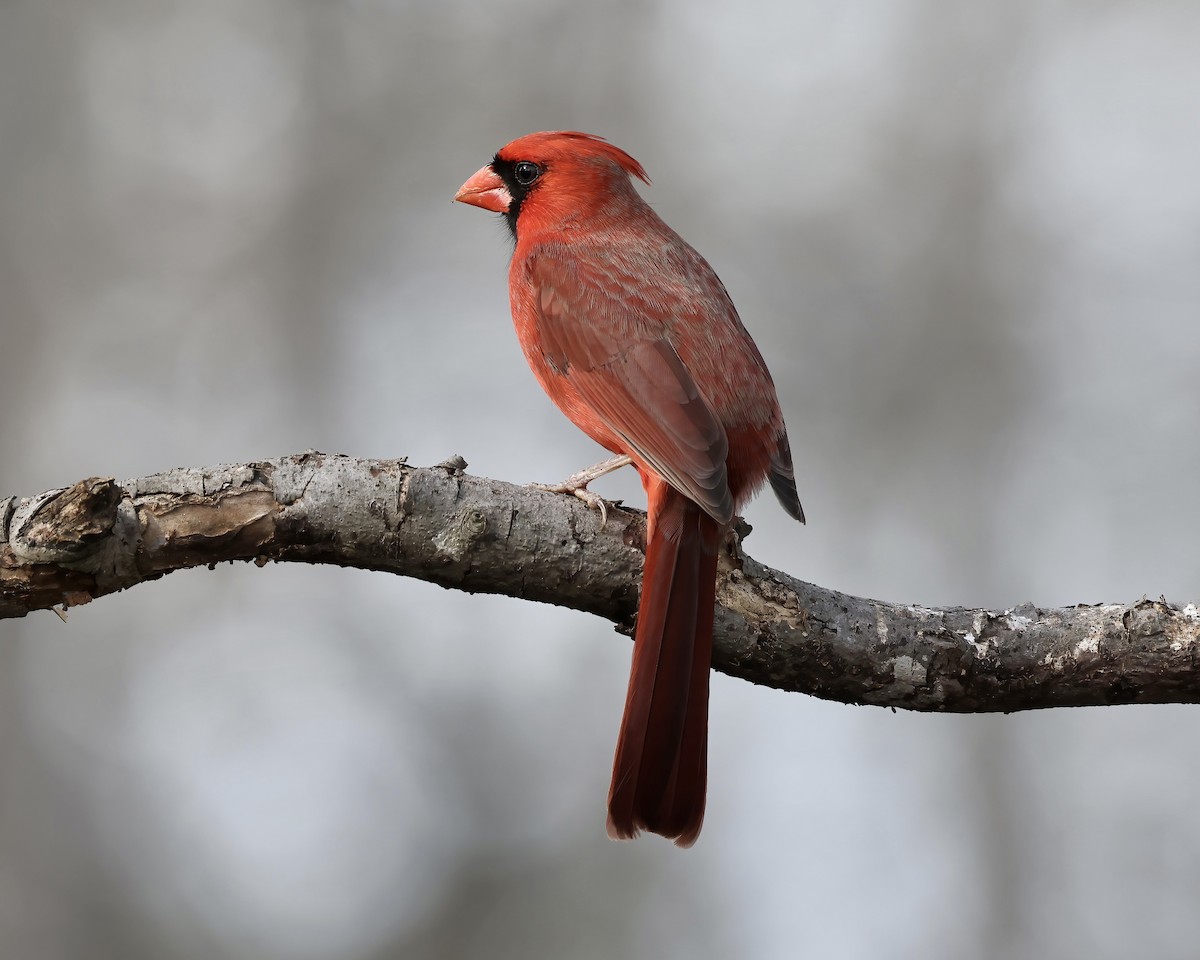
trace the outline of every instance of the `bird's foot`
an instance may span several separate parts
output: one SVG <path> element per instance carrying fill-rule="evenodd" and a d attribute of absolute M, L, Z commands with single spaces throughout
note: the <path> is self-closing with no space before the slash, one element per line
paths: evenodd
<path fill-rule="evenodd" d="M 602 462 L 580 471 L 558 484 L 549 484 L 533 483 L 528 485 L 532 488 L 559 494 L 571 494 L 585 503 L 588 507 L 599 511 L 601 515 L 601 526 L 605 526 L 607 519 L 607 501 L 587 488 L 589 484 L 598 478 L 632 463 L 628 456 L 621 455 Z"/>

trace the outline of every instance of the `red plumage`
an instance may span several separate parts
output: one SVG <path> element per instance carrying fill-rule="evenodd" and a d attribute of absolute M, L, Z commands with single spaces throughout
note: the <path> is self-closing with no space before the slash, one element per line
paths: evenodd
<path fill-rule="evenodd" d="M 631 458 L 647 491 L 649 520 L 645 566 L 629 688 L 614 763 L 608 822 L 610 836 L 628 838 L 645 828 L 687 846 L 696 841 L 703 819 L 706 785 L 708 692 L 718 551 L 736 511 L 768 480 L 788 513 L 803 523 L 784 423 L 770 374 L 719 279 L 702 257 L 667 226 L 633 188 L 631 176 L 649 182 L 641 166 L 625 152 L 597 137 L 571 132 L 536 133 L 511 142 L 463 185 L 455 199 L 505 214 L 516 239 L 509 280 L 511 312 L 526 359 L 543 388 L 570 420 L 605 448 Z"/>

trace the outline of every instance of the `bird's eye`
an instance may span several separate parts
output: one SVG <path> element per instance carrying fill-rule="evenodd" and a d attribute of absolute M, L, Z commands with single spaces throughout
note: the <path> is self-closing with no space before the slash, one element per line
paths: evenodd
<path fill-rule="evenodd" d="M 523 186 L 527 186 L 531 184 L 540 176 L 542 171 L 537 164 L 529 161 L 520 161 L 515 165 L 514 174 L 517 183 Z"/>

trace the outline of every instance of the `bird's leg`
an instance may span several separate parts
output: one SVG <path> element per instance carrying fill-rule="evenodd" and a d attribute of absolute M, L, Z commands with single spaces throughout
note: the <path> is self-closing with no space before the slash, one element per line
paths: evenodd
<path fill-rule="evenodd" d="M 568 493 L 577 497 L 591 508 L 599 510 L 601 515 L 601 526 L 605 525 L 607 518 L 606 500 L 587 489 L 589 484 L 600 477 L 632 463 L 631 458 L 623 454 L 601 462 L 574 474 L 561 483 L 555 484 L 547 484 L 533 483 L 529 485 L 534 488 L 558 494 Z"/>

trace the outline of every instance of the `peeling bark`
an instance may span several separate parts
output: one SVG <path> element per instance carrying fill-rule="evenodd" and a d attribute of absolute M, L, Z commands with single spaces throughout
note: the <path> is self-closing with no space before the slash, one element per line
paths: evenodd
<path fill-rule="evenodd" d="M 461 457 L 432 468 L 414 468 L 401 461 L 369 461 L 313 452 L 243 465 L 181 469 L 123 483 L 96 477 L 28 499 L 0 498 L 0 618 L 72 607 L 177 570 L 235 560 L 328 563 L 405 575 L 472 592 L 495 593 L 561 605 L 603 616 L 628 633 L 635 613 L 645 531 L 645 514 L 620 507 L 609 509 L 607 524 L 575 498 L 466 475 Z M 835 700 L 928 711 L 978 712 L 1121 703 L 1200 702 L 1200 613 L 1196 604 L 1172 605 L 1164 599 L 1052 609 L 1027 604 L 1007 611 L 956 608 L 938 609 L 861 599 L 808 584 L 754 562 L 733 542 L 720 574 L 714 657 L 715 668 L 751 682 Z"/>

